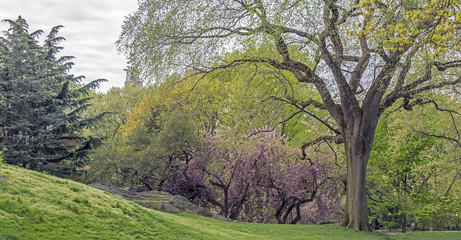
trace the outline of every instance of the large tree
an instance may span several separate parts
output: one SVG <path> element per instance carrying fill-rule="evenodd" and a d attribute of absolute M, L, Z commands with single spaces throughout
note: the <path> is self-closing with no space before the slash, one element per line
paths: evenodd
<path fill-rule="evenodd" d="M 82 160 L 94 142 L 93 138 L 81 137 L 80 130 L 96 119 L 83 119 L 79 113 L 88 106 L 89 97 L 85 94 L 93 88 L 97 87 L 102 80 L 97 80 L 85 85 L 80 84 L 81 78 L 68 73 L 73 64 L 68 56 L 58 56 L 62 48 L 58 44 L 65 39 L 57 35 L 61 26 L 54 27 L 46 37 L 41 45 L 37 38 L 44 32 L 40 30 L 30 33 L 28 23 L 20 16 L 16 21 L 10 20 L 3 20 L 11 26 L 0 39 L 0 149 L 4 149 L 4 159 L 6 163 L 18 165 L 32 169 L 50 172 L 61 176 L 71 174 L 76 166 L 82 166 Z"/>
<path fill-rule="evenodd" d="M 286 92 L 285 100 L 310 115 L 327 111 L 334 120 L 335 124 L 323 121 L 344 143 L 347 162 L 346 192 L 347 198 L 346 207 L 342 225 L 362 231 L 370 231 L 366 193 L 366 170 L 378 120 L 382 113 L 401 98 L 405 109 L 410 109 L 415 105 L 431 102 L 421 97 L 421 93 L 455 86 L 461 82 L 457 69 L 461 66 L 461 58 L 459 52 L 459 26 L 461 14 L 458 0 L 409 1 L 389 0 L 230 0 L 216 1 L 212 0 L 195 1 L 139 0 L 139 10 L 127 17 L 118 43 L 121 50 L 130 54 L 131 63 L 147 75 L 159 77 L 164 73 L 192 67 L 203 74 L 219 69 L 228 69 L 247 64 L 259 66 L 264 65 L 292 74 L 300 83 L 314 86 L 318 94 L 307 97 Z M 222 61 L 217 64 L 227 50 L 245 52 L 241 58 L 228 62 Z M 255 46 L 265 47 L 269 53 L 263 56 L 251 50 Z"/>

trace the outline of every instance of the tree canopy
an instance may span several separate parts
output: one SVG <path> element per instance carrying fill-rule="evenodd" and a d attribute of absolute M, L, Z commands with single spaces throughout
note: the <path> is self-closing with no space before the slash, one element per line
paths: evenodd
<path fill-rule="evenodd" d="M 76 166 L 82 166 L 84 157 L 95 142 L 95 138 L 82 136 L 80 131 L 97 119 L 83 118 L 80 114 L 88 105 L 89 98 L 86 94 L 92 89 L 96 88 L 102 80 L 96 80 L 84 85 L 80 83 L 84 76 L 77 77 L 68 73 L 74 63 L 70 62 L 73 57 L 59 55 L 62 48 L 58 44 L 65 39 L 57 35 L 61 26 L 54 26 L 41 45 L 38 38 L 44 32 L 40 30 L 30 33 L 28 23 L 20 17 L 16 20 L 3 20 L 11 26 L 0 39 L 0 113 L 0 149 L 4 150 L 4 159 L 6 163 L 18 165 L 31 169 L 45 171 L 60 175 L 68 175 L 73 172 Z"/>
<path fill-rule="evenodd" d="M 429 227 L 436 228 L 446 228 L 457 225 L 456 213 L 460 211 L 460 172 L 459 155 L 460 147 L 459 143 L 460 135 L 457 129 L 461 119 L 459 112 L 459 102 L 448 95 L 437 95 L 433 97 L 439 104 L 432 104 L 415 107 L 412 111 L 396 108 L 389 109 L 378 125 L 375 144 L 371 154 L 368 170 L 369 176 L 367 183 L 370 202 L 370 209 L 375 225 L 383 225 L 389 228 L 396 226 L 401 227 L 402 233 L 406 231 L 407 222 L 412 222 L 413 230 Z"/>
<path fill-rule="evenodd" d="M 399 101 L 404 109 L 411 110 L 414 106 L 433 102 L 423 93 L 437 91 L 457 91 L 461 80 L 458 69 L 461 65 L 459 50 L 459 26 L 461 19 L 460 4 L 459 0 L 407 1 L 383 0 L 320 0 L 308 1 L 290 0 L 270 1 L 258 0 L 186 1 L 140 0 L 139 9 L 126 19 L 121 36 L 118 42 L 119 48 L 129 54 L 131 63 L 147 76 L 162 80 L 162 74 L 193 68 L 199 73 L 208 74 L 219 69 L 228 69 L 244 65 L 266 66 L 293 76 L 300 84 L 309 85 L 316 89 L 317 94 L 307 96 L 287 92 L 283 98 L 286 102 L 298 107 L 303 113 L 315 116 L 320 112 L 328 112 L 335 122 L 322 122 L 344 142 L 347 162 L 347 203 L 342 225 L 361 230 L 370 231 L 366 193 L 366 170 L 379 117 L 388 108 Z M 225 61 L 223 57 L 228 51 L 240 51 L 246 53 L 231 61 Z M 262 55 L 252 50 L 254 46 L 267 48 L 267 54 Z M 318 109 L 315 113 L 312 108 Z"/>

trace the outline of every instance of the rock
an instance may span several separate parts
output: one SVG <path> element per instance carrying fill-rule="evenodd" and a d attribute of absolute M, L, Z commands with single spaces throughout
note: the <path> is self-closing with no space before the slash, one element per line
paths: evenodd
<path fill-rule="evenodd" d="M 173 213 L 179 213 L 180 211 L 178 208 L 171 204 L 165 202 L 155 201 L 134 201 L 137 203 L 142 206 L 156 210 L 164 212 Z"/>
<path fill-rule="evenodd" d="M 11 181 L 11 179 L 4 177 L 0 176 L 0 180 L 3 180 L 9 182 Z"/>
<path fill-rule="evenodd" d="M 173 195 L 169 193 L 158 191 L 151 191 L 137 192 L 129 191 L 132 189 L 124 189 L 117 187 L 104 184 L 96 183 L 89 186 L 121 196 L 126 199 L 131 200 L 145 207 L 160 211 L 172 213 L 177 213 L 179 212 L 195 214 L 207 217 L 211 217 L 220 218 L 212 214 L 206 209 L 195 204 L 191 202 L 183 196 L 179 195 Z"/>
<path fill-rule="evenodd" d="M 208 212 L 208 210 L 193 203 L 183 196 L 179 195 L 174 195 L 172 201 L 171 199 L 170 203 L 178 208 L 180 212 L 195 214 L 207 217 L 211 217 L 213 215 L 212 214 Z"/>

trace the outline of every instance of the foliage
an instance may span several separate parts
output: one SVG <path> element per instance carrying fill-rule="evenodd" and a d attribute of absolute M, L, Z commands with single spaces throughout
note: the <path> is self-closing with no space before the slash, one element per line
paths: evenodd
<path fill-rule="evenodd" d="M 197 107 L 191 104 L 187 97 L 188 88 L 192 82 L 188 81 L 175 85 L 168 83 L 143 89 L 125 89 L 115 90 L 115 96 L 111 90 L 104 98 L 104 102 L 109 102 L 119 109 L 112 119 L 117 119 L 115 130 L 111 132 L 111 136 L 104 147 L 97 149 L 91 154 L 92 162 L 87 167 L 87 176 L 84 181 L 90 182 L 99 181 L 119 185 L 132 185 L 149 189 L 161 189 L 164 182 L 169 176 L 190 153 L 192 147 L 197 145 L 199 141 L 194 131 L 197 126 L 210 129 L 214 128 L 215 121 L 208 118 L 215 119 L 214 113 L 197 106 L 214 107 L 205 104 L 216 95 L 199 94 L 195 96 L 204 96 L 195 102 Z M 131 99 L 129 104 L 117 103 Z M 101 127 L 105 132 L 108 127 Z M 117 94 L 119 91 L 124 94 Z M 201 105 L 200 101 L 205 101 Z"/>
<path fill-rule="evenodd" d="M 417 1 L 395 2 L 383 0 L 385 1 L 362 1 L 358 5 L 364 9 L 365 25 L 355 34 L 368 34 L 383 40 L 383 46 L 389 52 L 395 52 L 402 51 L 406 48 L 414 46 L 422 47 L 434 50 L 431 56 L 439 56 L 450 49 L 455 50 L 459 50 L 459 39 L 455 38 L 456 30 L 456 26 L 461 23 L 461 14 L 458 8 L 460 1 Z M 386 19 L 378 19 L 384 15 Z M 395 12 L 394 16 L 388 14 Z"/>
<path fill-rule="evenodd" d="M 367 234 L 360 234 L 349 229 L 342 229 L 335 225 L 299 225 L 295 226 L 236 223 L 216 220 L 189 214 L 168 214 L 141 207 L 135 203 L 79 183 L 35 172 L 9 165 L 0 164 L 0 176 L 7 177 L 13 181 L 7 182 L 0 179 L 0 239 L 153 239 L 299 239 L 299 234 L 307 232 L 311 233 L 303 239 L 387 239 L 384 235 L 375 233 Z"/>
<path fill-rule="evenodd" d="M 304 122 L 311 122 L 313 119 L 311 114 L 303 112 L 306 109 L 291 105 L 296 99 L 284 99 L 288 95 L 293 96 L 297 99 L 307 95 L 320 101 L 320 97 L 311 86 L 301 84 L 295 80 L 292 76 L 272 67 L 259 63 L 238 66 L 228 69 L 218 69 L 203 77 L 209 81 L 222 81 L 221 85 L 227 86 L 222 91 L 221 95 L 226 95 L 226 100 L 220 103 L 225 111 L 222 111 L 219 115 L 219 125 L 233 128 L 238 127 L 238 132 L 244 135 L 252 132 L 256 133 L 263 129 L 278 129 L 284 135 L 286 135 L 291 146 L 301 146 L 304 142 L 316 139 L 314 134 L 306 134 L 306 127 Z M 238 59 L 248 57 L 252 55 L 265 56 L 271 56 L 270 46 L 264 46 L 254 47 L 242 52 L 236 51 L 226 54 L 223 61 L 215 64 L 223 64 L 230 63 Z M 309 106 L 305 108 L 316 112 L 319 118 L 325 118 L 328 114 L 324 111 L 317 111 Z M 317 126 L 322 133 L 328 131 L 327 127 L 321 126 Z"/>
<path fill-rule="evenodd" d="M 179 171 L 169 180 L 169 184 L 165 190 L 189 196 L 205 206 L 211 206 L 224 216 L 233 219 L 237 219 L 241 221 L 290 223 L 335 221 L 339 203 L 338 186 L 333 179 L 328 176 L 332 167 L 327 165 L 332 158 L 330 149 L 324 152 L 319 149 L 309 149 L 309 159 L 302 159 L 300 151 L 290 147 L 286 144 L 286 140 L 274 131 L 269 131 L 250 136 L 240 138 L 235 136 L 235 129 L 222 129 L 214 136 L 208 135 L 205 143 L 202 148 L 195 152 L 185 171 Z"/>
<path fill-rule="evenodd" d="M 368 188 L 369 192 L 371 212 L 381 223 L 390 227 L 395 224 L 402 227 L 405 232 L 406 221 L 411 221 L 414 227 L 432 227 L 443 228 L 456 227 L 455 214 L 460 211 L 459 190 L 461 186 L 459 179 L 459 134 L 456 129 L 460 119 L 454 110 L 459 111 L 459 103 L 449 97 L 439 95 L 434 98 L 443 98 L 443 105 L 430 105 L 416 108 L 409 112 L 397 109 L 381 120 L 377 132 L 375 145 L 370 159 Z"/>
<path fill-rule="evenodd" d="M 315 90 L 318 94 L 294 96 L 288 92 L 281 98 L 299 109 L 299 114 L 307 114 L 322 120 L 317 114 L 327 111 L 335 123 L 323 122 L 335 136 L 330 136 L 330 140 L 339 136 L 344 143 L 347 162 L 347 195 L 343 225 L 362 231 L 370 231 L 366 195 L 366 169 L 371 151 L 378 120 L 385 110 L 400 100 L 406 110 L 427 102 L 423 100 L 424 93 L 440 89 L 447 91 L 450 86 L 459 86 L 461 79 L 458 74 L 460 65 L 459 44 L 460 2 L 440 0 L 427 1 L 371 0 L 358 1 L 352 0 L 325 0 L 303 1 L 295 0 L 273 1 L 181 1 L 147 0 L 141 2 L 137 11 L 127 17 L 118 43 L 120 50 L 128 54 L 132 65 L 144 74 L 162 79 L 166 73 L 177 72 L 189 67 L 196 67 L 200 73 L 207 73 L 244 66 L 259 64 L 283 72 L 283 76 L 289 75 L 302 85 L 306 85 Z M 228 62 L 223 61 L 227 52 L 237 50 L 244 52 L 256 48 L 267 48 L 267 53 L 263 55 L 253 52 Z"/>
<path fill-rule="evenodd" d="M 164 112 L 172 111 L 179 109 L 185 113 L 191 119 L 194 124 L 194 128 L 203 130 L 209 132 L 213 132 L 216 127 L 217 115 L 220 107 L 218 103 L 222 102 L 225 97 L 222 93 L 224 86 L 218 82 L 207 82 L 203 84 L 196 79 L 191 78 L 185 81 L 180 81 L 181 77 L 173 75 L 165 83 L 150 87 L 147 91 L 146 96 L 141 100 L 137 106 L 133 107 L 125 125 L 122 129 L 122 135 L 127 135 L 136 130 L 137 126 L 148 124 L 150 128 L 160 127 L 159 123 L 152 122 Z"/>
<path fill-rule="evenodd" d="M 123 137 L 117 136 L 113 141 L 112 151 L 102 155 L 97 152 L 93 155 L 94 161 L 89 167 L 87 181 L 93 182 L 97 180 L 103 180 L 104 182 L 123 186 L 129 185 L 151 189 L 161 190 L 166 180 L 170 177 L 171 173 L 179 168 L 190 159 L 190 154 L 200 143 L 200 139 L 195 135 L 191 124 L 185 115 L 180 112 L 171 111 L 160 114 L 159 112 L 152 112 L 154 118 L 144 125 L 138 126 L 135 131 L 128 136 Z M 108 155 L 111 158 L 103 158 Z"/>
<path fill-rule="evenodd" d="M 90 106 L 86 110 L 84 114 L 89 117 L 95 117 L 99 115 L 104 114 L 103 118 L 89 129 L 88 129 L 90 133 L 106 140 L 116 137 L 115 136 L 123 125 L 125 125 L 132 108 L 138 105 L 142 98 L 144 97 L 146 90 L 133 84 L 132 86 L 121 88 L 111 88 L 107 93 L 103 94 L 99 93 L 100 94 L 93 93 Z"/>
<path fill-rule="evenodd" d="M 237 67 L 231 70 L 216 71 L 205 76 L 199 77 L 191 69 L 189 74 L 185 76 L 172 75 L 163 82 L 157 84 L 146 96 L 139 105 L 133 109 L 133 113 L 129 117 L 124 129 L 128 135 L 131 129 L 145 121 L 148 116 L 144 116 L 153 108 L 160 108 L 167 109 L 180 107 L 190 117 L 196 129 L 212 134 L 221 126 L 230 127 L 238 126 L 238 134 L 245 134 L 265 128 L 278 129 L 290 136 L 291 145 L 300 145 L 303 131 L 297 128 L 306 117 L 302 116 L 294 116 L 299 109 L 287 105 L 279 99 L 287 90 L 296 95 L 308 94 L 309 89 L 300 86 L 285 76 L 278 78 L 273 77 L 274 69 L 256 64 L 252 66 Z M 232 61 L 245 53 L 235 52 L 227 55 L 225 61 Z M 264 49 L 255 49 L 261 55 L 265 54 Z M 265 81 L 271 77 L 271 82 Z"/>
<path fill-rule="evenodd" d="M 101 96 L 102 103 L 95 103 L 94 114 L 106 111 L 113 112 L 108 106 L 114 106 L 120 109 L 120 114 L 116 114 L 118 120 L 107 120 L 102 124 L 98 126 L 96 131 L 110 132 L 110 138 L 104 146 L 93 151 L 91 164 L 87 167 L 88 173 L 86 181 L 94 181 L 98 178 L 112 184 L 123 185 L 132 184 L 139 185 L 139 180 L 129 180 L 129 176 L 142 175 L 138 170 L 143 166 L 143 171 L 150 171 L 149 164 L 163 162 L 168 154 L 160 152 L 169 145 L 170 150 L 177 147 L 165 142 L 152 140 L 162 131 L 176 134 L 178 129 L 165 130 L 180 120 L 187 126 L 191 127 L 196 136 L 201 130 L 213 135 L 221 126 L 238 126 L 238 134 L 247 133 L 250 128 L 259 129 L 270 124 L 274 126 L 278 126 L 271 123 L 276 119 L 281 120 L 285 110 L 275 103 L 260 103 L 265 86 L 255 89 L 249 86 L 246 81 L 239 80 L 238 76 L 246 76 L 242 73 L 234 73 L 230 76 L 225 72 L 199 79 L 191 75 L 181 81 L 181 76 L 172 76 L 165 82 L 142 90 L 142 94 L 133 95 L 129 94 L 128 90 L 120 89 L 123 93 L 114 98 L 111 90 L 106 97 Z M 137 99 L 124 107 L 126 99 Z M 267 109 L 265 114 L 257 114 L 264 110 L 263 104 Z M 113 128 L 111 122 L 117 122 Z M 260 84 L 256 80 L 253 85 Z M 138 91 L 129 90 L 133 94 Z M 105 118 L 114 119 L 110 115 Z M 161 170 L 162 174 L 169 172 Z M 118 131 L 111 131 L 114 127 Z M 156 188 L 160 186 L 150 186 Z"/>
<path fill-rule="evenodd" d="M 120 138 L 120 129 L 126 124 L 127 118 L 133 107 L 139 104 L 145 93 L 144 89 L 134 85 L 126 88 L 112 88 L 105 94 L 94 94 L 90 107 L 86 110 L 85 114 L 90 117 L 97 116 L 103 114 L 103 118 L 84 133 L 87 135 L 94 135 L 103 139 L 101 145 L 91 151 L 89 155 L 90 160 L 85 166 L 84 176 L 82 176 L 82 181 L 96 181 L 111 182 L 103 180 L 112 179 L 114 169 L 117 169 L 116 165 L 121 165 L 121 159 L 119 156 L 120 150 L 123 149 L 123 142 Z"/>
<path fill-rule="evenodd" d="M 317 155 L 314 160 L 300 160 L 301 154 L 288 146 L 288 140 L 275 133 L 277 125 L 273 119 L 280 119 L 291 111 L 281 107 L 279 102 L 263 103 L 268 109 L 261 115 L 261 96 L 277 87 L 277 83 L 257 87 L 262 76 L 253 75 L 251 83 L 241 79 L 253 69 L 234 69 L 234 72 L 217 72 L 204 78 L 198 79 L 191 76 L 184 80 L 177 82 L 178 76 L 173 76 L 164 83 L 153 86 L 145 90 L 145 95 L 137 106 L 125 111 L 130 111 L 120 132 L 115 133 L 111 147 L 96 149 L 92 156 L 93 160 L 87 167 L 88 174 L 86 181 L 91 182 L 97 181 L 124 186 L 129 185 L 149 189 L 163 190 L 183 195 L 219 210 L 224 215 L 233 219 L 257 222 L 275 222 L 276 214 L 280 223 L 298 222 L 300 217 L 309 215 L 310 219 L 304 218 L 303 222 L 319 222 L 335 219 L 334 213 L 338 212 L 338 199 L 337 184 L 329 183 L 326 174 L 330 169 L 336 169 L 336 165 L 326 163 L 332 159 L 334 149 L 327 146 L 324 153 L 311 149 L 307 150 L 309 158 L 312 153 Z M 314 135 L 320 132 L 318 123 L 311 133 L 300 132 L 292 135 Z M 213 184 L 209 181 L 216 183 L 220 181 L 227 182 L 226 186 Z M 281 131 L 291 132 L 292 128 L 285 127 Z M 258 158 L 260 167 L 251 163 Z M 305 207 L 310 202 L 315 206 Z M 278 169 L 269 169 L 272 165 Z M 299 218 L 290 216 L 298 214 Z M 277 191 L 282 188 L 288 191 Z M 262 124 L 272 124 L 266 127 Z M 260 127 L 255 130 L 250 127 Z"/>
<path fill-rule="evenodd" d="M 82 166 L 87 152 L 98 142 L 95 138 L 81 136 L 81 130 L 94 122 L 96 118 L 83 118 L 79 115 L 88 105 L 89 99 L 86 94 L 89 90 L 97 87 L 102 80 L 97 80 L 85 85 L 80 84 L 82 77 L 76 77 L 68 73 L 72 66 L 71 57 L 65 56 L 57 57 L 62 49 L 58 44 L 65 39 L 56 35 L 62 26 L 55 26 L 44 40 L 43 46 L 39 45 L 37 38 L 44 32 L 39 30 L 32 33 L 28 32 L 28 23 L 20 16 L 16 21 L 8 20 L 3 20 L 11 25 L 5 33 L 5 37 L 0 38 L 0 107 L 2 114 L 0 118 L 0 148 L 4 148 L 4 159 L 6 163 L 18 165 L 32 169 L 50 172 L 60 175 L 68 175 L 72 173 L 76 166 Z"/>

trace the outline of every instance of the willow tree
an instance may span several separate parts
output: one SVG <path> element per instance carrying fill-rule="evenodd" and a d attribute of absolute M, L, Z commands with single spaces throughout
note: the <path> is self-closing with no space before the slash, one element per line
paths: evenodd
<path fill-rule="evenodd" d="M 200 1 L 180 0 L 141 0 L 137 11 L 126 18 L 118 45 L 120 49 L 130 55 L 131 63 L 146 75 L 158 78 L 161 74 L 194 67 L 198 73 L 206 73 L 248 64 L 255 66 L 266 65 L 297 79 L 301 83 L 312 86 L 317 90 L 317 94 L 302 98 L 293 91 L 287 91 L 284 101 L 296 106 L 307 114 L 313 116 L 322 111 L 327 111 L 335 122 L 322 121 L 344 143 L 347 161 L 346 193 L 347 197 L 346 208 L 342 225 L 362 231 L 370 231 L 366 194 L 366 169 L 378 120 L 386 108 L 397 102 L 409 110 L 415 105 L 431 102 L 427 97 L 432 91 L 447 91 L 461 82 L 458 69 L 461 65 L 461 57 L 459 53 L 460 1 L 456 0 L 302 0 L 204 0 Z M 228 51 L 244 52 L 241 58 L 228 62 L 220 61 Z M 264 47 L 269 53 L 263 56 L 250 50 L 256 46 Z"/>

